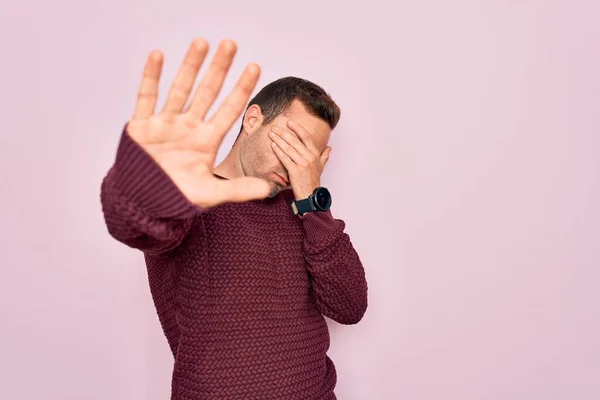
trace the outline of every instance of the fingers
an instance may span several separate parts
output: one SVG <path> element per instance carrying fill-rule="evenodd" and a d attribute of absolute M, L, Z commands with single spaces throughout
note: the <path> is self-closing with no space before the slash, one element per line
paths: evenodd
<path fill-rule="evenodd" d="M 327 146 L 325 150 L 323 152 L 320 158 L 322 168 L 323 166 L 323 169 L 325 165 L 329 159 L 332 148 L 329 146 Z"/>
<path fill-rule="evenodd" d="M 267 181 L 262 179 L 251 177 L 244 177 L 230 180 L 218 180 L 217 185 L 216 192 L 218 195 L 216 200 L 220 203 L 229 202 L 244 202 L 252 200 L 263 199 L 269 196 L 271 189 Z"/>
<path fill-rule="evenodd" d="M 273 149 L 279 148 L 296 164 L 305 168 L 315 156 L 310 153 L 304 144 L 299 139 L 289 132 L 275 126 L 274 125 L 269 133 L 271 140 L 278 146 Z"/>
<path fill-rule="evenodd" d="M 281 162 L 286 169 L 286 170 L 290 171 L 297 165 L 294 161 L 276 142 L 272 142 L 271 144 L 274 151 L 277 157 Z"/>
<path fill-rule="evenodd" d="M 199 70 L 204 61 L 209 49 L 209 46 L 206 40 L 200 38 L 193 41 L 187 52 L 169 92 L 163 111 L 177 113 L 181 113 L 188 100 Z"/>
<path fill-rule="evenodd" d="M 237 119 L 243 112 L 255 87 L 260 75 L 260 67 L 256 64 L 249 64 L 242 74 L 233 90 L 227 97 L 224 102 L 211 120 L 215 127 L 217 132 L 222 136 L 226 134 Z"/>
<path fill-rule="evenodd" d="M 221 42 L 207 72 L 201 81 L 195 94 L 189 110 L 193 115 L 201 120 L 203 120 L 211 106 L 217 97 L 221 89 L 227 73 L 231 65 L 237 49 L 236 43 L 230 40 L 226 40 Z"/>
<path fill-rule="evenodd" d="M 144 70 L 142 79 L 138 90 L 137 99 L 132 119 L 142 119 L 150 117 L 154 112 L 157 100 L 159 81 L 162 69 L 163 61 L 163 57 L 161 51 L 154 51 L 149 54 Z"/>
<path fill-rule="evenodd" d="M 294 132 L 297 136 L 304 144 L 313 154 L 318 155 L 319 152 L 314 142 L 312 137 L 308 131 L 301 125 L 291 120 L 287 120 L 287 127 Z"/>

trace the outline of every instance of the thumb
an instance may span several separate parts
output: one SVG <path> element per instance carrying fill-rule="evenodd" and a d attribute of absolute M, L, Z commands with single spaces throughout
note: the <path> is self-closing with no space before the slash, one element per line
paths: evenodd
<path fill-rule="evenodd" d="M 269 196 L 271 189 L 267 181 L 259 178 L 251 177 L 243 177 L 230 180 L 219 180 L 217 183 L 218 201 L 219 203 L 232 202 L 244 202 L 252 200 L 258 200 L 263 199 Z"/>

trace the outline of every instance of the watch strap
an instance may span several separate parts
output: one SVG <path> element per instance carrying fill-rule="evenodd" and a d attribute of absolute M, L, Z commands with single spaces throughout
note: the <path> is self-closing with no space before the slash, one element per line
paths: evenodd
<path fill-rule="evenodd" d="M 295 215 L 301 215 L 308 212 L 317 210 L 313 203 L 312 196 L 312 194 L 310 197 L 305 199 L 299 200 L 295 200 L 291 202 L 291 207 L 294 214 Z"/>

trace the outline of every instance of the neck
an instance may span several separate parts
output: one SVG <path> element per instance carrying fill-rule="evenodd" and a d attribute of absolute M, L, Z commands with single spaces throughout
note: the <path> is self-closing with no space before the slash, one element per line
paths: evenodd
<path fill-rule="evenodd" d="M 213 173 L 228 179 L 233 179 L 245 176 L 240 161 L 239 140 L 232 148 L 223 161 L 213 168 Z"/>

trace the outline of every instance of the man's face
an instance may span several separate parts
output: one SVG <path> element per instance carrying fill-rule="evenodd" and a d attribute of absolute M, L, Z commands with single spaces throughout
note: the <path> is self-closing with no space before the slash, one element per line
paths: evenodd
<path fill-rule="evenodd" d="M 286 125 L 289 119 L 301 125 L 310 133 L 320 155 L 327 146 L 331 132 L 329 125 L 321 119 L 308 113 L 301 102 L 295 100 L 285 112 L 277 116 L 271 123 L 261 126 L 255 131 L 249 134 L 241 147 L 240 154 L 241 165 L 245 175 L 261 178 L 269 182 L 271 189 L 270 197 L 277 195 L 280 191 L 290 188 L 288 173 L 283 165 L 279 160 L 271 146 L 271 140 L 268 136 L 271 127 L 275 125 L 288 131 L 295 135 Z M 281 182 L 281 178 L 287 181 L 287 185 Z"/>

